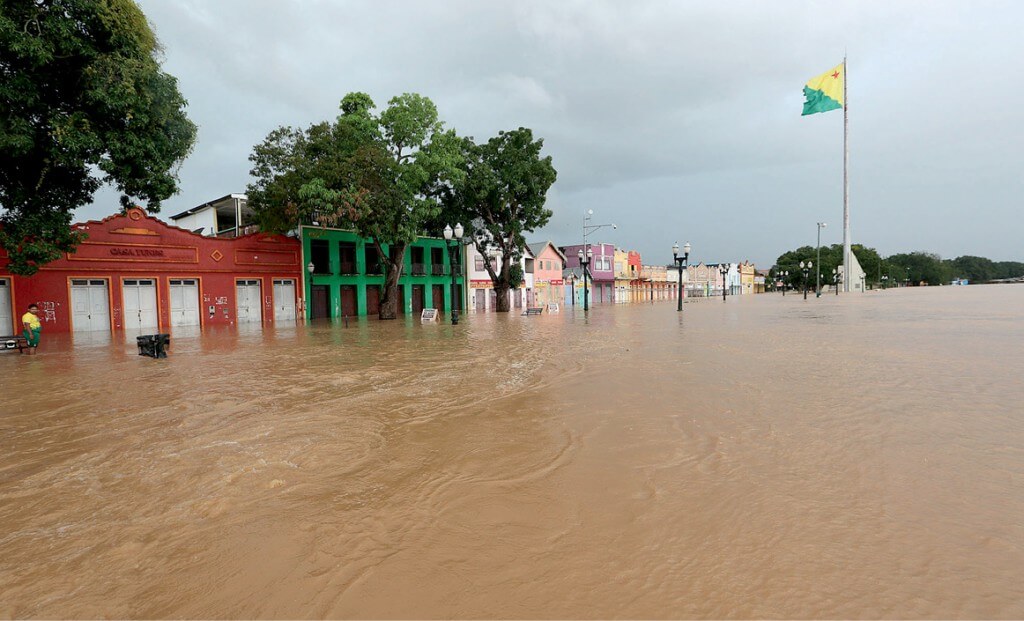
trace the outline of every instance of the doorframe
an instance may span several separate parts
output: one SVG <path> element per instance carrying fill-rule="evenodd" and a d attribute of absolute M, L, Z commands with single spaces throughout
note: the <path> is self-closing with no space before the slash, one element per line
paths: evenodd
<path fill-rule="evenodd" d="M 156 309 L 155 307 L 157 323 L 157 333 L 161 332 L 163 327 L 161 319 L 161 302 L 160 281 L 158 276 L 133 276 L 127 277 L 122 274 L 119 278 L 121 288 L 120 292 L 122 305 L 122 318 L 125 305 L 124 300 L 124 280 L 129 279 L 135 280 L 148 279 L 153 280 L 154 284 Z M 127 330 L 126 322 L 122 327 L 122 330 Z"/>
<path fill-rule="evenodd" d="M 165 277 L 165 281 L 167 289 L 167 307 L 169 324 L 168 328 L 172 327 L 172 323 L 170 319 L 171 306 L 170 305 L 171 300 L 170 293 L 170 280 L 196 280 L 198 288 L 197 294 L 199 326 L 201 332 L 205 327 L 206 313 L 204 294 L 203 280 L 201 276 L 185 275 L 170 275 Z"/>
<path fill-rule="evenodd" d="M 115 330 L 114 323 L 113 302 L 112 279 L 111 275 L 99 276 L 68 275 L 66 278 L 68 306 L 69 308 L 68 317 L 70 333 L 74 334 L 73 302 L 71 293 L 72 287 L 72 280 L 82 279 L 89 280 L 105 280 L 106 284 L 108 301 L 108 320 L 110 333 L 113 334 Z"/>

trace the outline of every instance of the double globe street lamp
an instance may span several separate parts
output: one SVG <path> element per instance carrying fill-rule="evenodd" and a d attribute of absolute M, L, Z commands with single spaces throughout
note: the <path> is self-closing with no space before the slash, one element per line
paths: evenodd
<path fill-rule="evenodd" d="M 678 300 L 677 309 L 680 313 L 682 311 L 683 295 L 683 270 L 688 267 L 688 259 L 691 249 L 689 241 L 683 247 L 683 256 L 679 256 L 679 246 L 677 242 L 672 246 L 674 260 L 678 271 L 678 287 L 677 296 Z"/>
<path fill-rule="evenodd" d="M 835 290 L 835 295 L 838 296 L 839 292 L 840 273 L 839 273 L 837 268 L 833 268 L 832 272 L 833 276 L 833 282 Z"/>
<path fill-rule="evenodd" d="M 456 254 L 455 249 L 460 247 L 463 243 L 464 227 L 458 222 L 453 229 L 450 225 L 446 225 L 443 231 L 443 234 L 448 251 L 451 275 L 451 321 L 452 325 L 457 325 L 459 320 L 460 302 L 460 297 L 457 292 L 456 275 L 459 265 Z"/>
<path fill-rule="evenodd" d="M 584 294 L 583 299 L 585 312 L 589 311 L 589 296 L 588 283 L 589 267 L 592 261 L 593 253 L 592 248 L 588 247 L 585 254 L 582 248 L 577 253 L 582 270 L 582 274 L 584 287 Z"/>
<path fill-rule="evenodd" d="M 804 287 L 804 299 L 807 300 L 808 288 L 808 278 L 809 272 L 813 267 L 813 262 L 811 261 L 806 262 L 801 261 L 799 265 L 803 273 Z"/>
<path fill-rule="evenodd" d="M 726 278 L 729 271 L 729 264 L 721 263 L 719 270 L 723 279 L 723 302 L 727 301 L 726 300 L 726 295 L 727 291 Z"/>

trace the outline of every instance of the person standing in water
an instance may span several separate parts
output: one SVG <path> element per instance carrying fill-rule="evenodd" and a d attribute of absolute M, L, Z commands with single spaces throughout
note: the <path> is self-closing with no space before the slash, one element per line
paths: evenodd
<path fill-rule="evenodd" d="M 38 315 L 39 309 L 36 304 L 30 304 L 26 313 L 22 317 L 22 321 L 24 328 L 24 335 L 28 343 L 28 347 L 27 354 L 34 355 L 40 341 L 40 335 L 42 326 Z"/>

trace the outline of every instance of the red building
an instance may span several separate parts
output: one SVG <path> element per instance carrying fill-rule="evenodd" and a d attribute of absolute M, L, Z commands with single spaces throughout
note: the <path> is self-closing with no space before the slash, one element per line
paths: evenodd
<path fill-rule="evenodd" d="M 204 237 L 170 225 L 147 215 L 142 209 L 132 208 L 125 214 L 73 225 L 88 236 L 75 251 L 45 266 L 31 277 L 12 276 L 7 269 L 7 254 L 0 249 L 0 333 L 21 333 L 20 318 L 30 303 L 39 304 L 45 332 L 83 332 L 131 330 L 145 332 L 171 332 L 177 327 L 191 326 L 200 327 L 295 320 L 301 272 L 301 244 L 294 238 L 259 233 L 230 239 Z"/>

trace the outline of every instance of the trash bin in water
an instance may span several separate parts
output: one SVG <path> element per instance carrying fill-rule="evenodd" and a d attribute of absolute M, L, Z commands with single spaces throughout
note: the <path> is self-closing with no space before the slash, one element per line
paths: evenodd
<path fill-rule="evenodd" d="M 137 337 L 137 344 L 139 348 L 139 355 L 151 357 L 156 359 L 167 357 L 166 349 L 169 345 L 170 338 L 170 334 L 156 334 L 154 335 L 142 335 Z"/>

